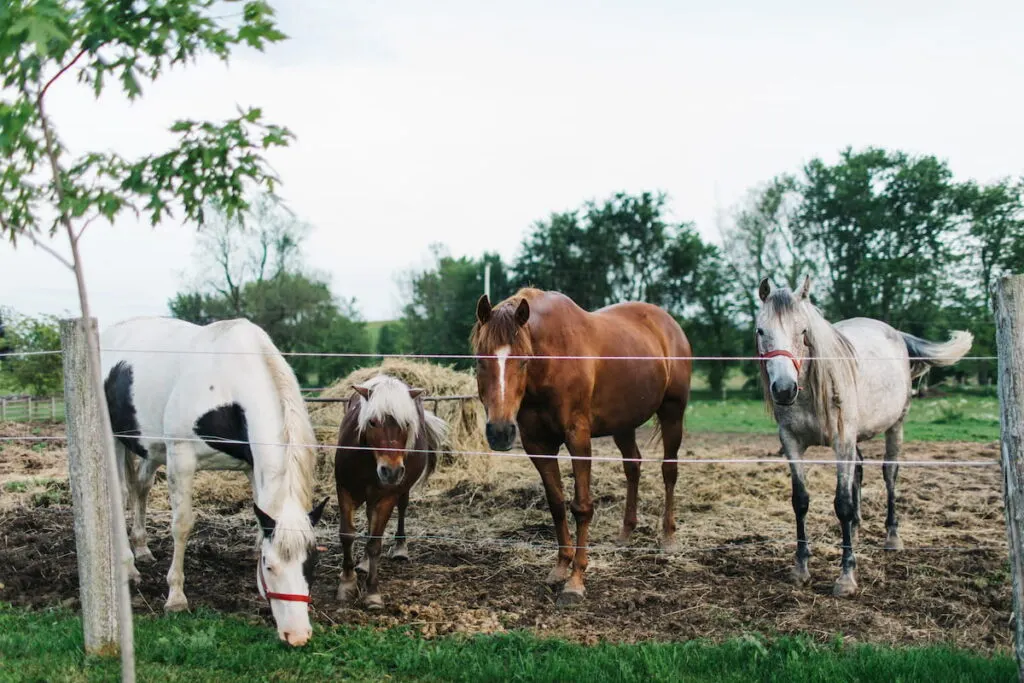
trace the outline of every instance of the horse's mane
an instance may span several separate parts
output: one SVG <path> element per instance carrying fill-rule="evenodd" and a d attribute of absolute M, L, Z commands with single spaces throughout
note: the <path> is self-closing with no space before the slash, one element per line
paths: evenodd
<path fill-rule="evenodd" d="M 808 358 L 802 362 L 806 370 L 802 387 L 809 393 L 814 413 L 818 420 L 821 432 L 830 441 L 833 437 L 832 424 L 836 425 L 837 434 L 840 439 L 844 437 L 843 398 L 848 395 L 845 390 L 856 388 L 857 376 L 857 361 L 856 352 L 848 338 L 827 321 L 816 306 L 807 301 L 796 300 L 788 289 L 781 288 L 772 292 L 764 302 L 764 306 L 779 317 L 802 306 L 808 320 L 807 334 Z M 777 419 L 774 403 L 772 399 L 765 364 L 760 362 L 761 383 L 766 408 L 773 419 Z"/>
<path fill-rule="evenodd" d="M 360 398 L 356 424 L 356 434 L 361 438 L 372 419 L 383 419 L 390 416 L 403 428 L 408 431 L 406 448 L 412 447 L 424 421 L 422 415 L 422 403 L 415 400 L 409 395 L 410 387 L 399 379 L 385 374 L 379 374 L 362 383 L 361 386 L 371 390 L 370 399 Z"/>
<path fill-rule="evenodd" d="M 493 306 L 490 318 L 484 325 L 477 319 L 471 331 L 470 342 L 475 353 L 484 347 L 493 349 L 508 345 L 515 355 L 532 355 L 533 351 L 530 334 L 519 335 L 521 327 L 516 320 L 516 310 L 521 300 L 531 301 L 544 294 L 543 290 L 526 287 Z"/>
<path fill-rule="evenodd" d="M 283 434 L 285 446 L 285 463 L 284 482 L 278 493 L 277 528 L 289 532 L 273 534 L 273 542 L 279 554 L 286 560 L 297 556 L 316 541 L 308 514 L 312 506 L 316 437 L 294 371 L 281 355 L 266 333 L 260 330 L 263 334 L 259 335 L 264 354 L 265 363 L 277 392 L 283 415 Z"/>

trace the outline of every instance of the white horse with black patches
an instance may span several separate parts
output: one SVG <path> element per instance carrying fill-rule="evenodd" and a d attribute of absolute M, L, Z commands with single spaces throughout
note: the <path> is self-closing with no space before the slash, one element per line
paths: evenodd
<path fill-rule="evenodd" d="M 836 596 L 850 596 L 857 591 L 853 538 L 860 522 L 861 454 L 858 444 L 885 432 L 886 441 L 883 474 L 887 489 L 886 550 L 902 550 L 895 507 L 895 489 L 903 432 L 903 422 L 911 404 L 912 381 L 925 373 L 929 367 L 953 365 L 969 351 L 974 337 L 969 332 L 955 331 L 947 343 L 930 342 L 899 331 L 876 319 L 854 318 L 830 324 L 808 300 L 809 276 L 795 294 L 787 288 L 775 288 L 768 278 L 762 280 L 758 289 L 762 305 L 756 319 L 756 340 L 766 404 L 779 426 L 780 443 L 791 468 L 793 506 L 796 518 L 797 546 L 793 578 L 799 585 L 809 581 L 808 560 L 810 553 L 805 530 L 805 517 L 809 504 L 802 456 L 808 446 L 828 446 L 834 449 L 837 461 L 837 483 L 834 508 L 841 525 L 843 544 L 840 574 L 833 591 Z"/>
<path fill-rule="evenodd" d="M 145 535 L 146 502 L 158 467 L 166 464 L 172 516 L 173 553 L 167 577 L 169 591 L 165 607 L 168 612 L 188 609 L 183 572 L 185 546 L 194 522 L 192 503 L 194 473 L 198 470 L 242 470 L 248 475 L 253 490 L 254 509 L 260 528 L 256 583 L 259 594 L 269 600 L 280 638 L 295 647 L 305 644 L 312 634 L 308 606 L 317 553 L 314 531 L 327 499 L 313 509 L 313 485 L 316 438 L 294 373 L 264 330 L 242 318 L 200 326 L 173 318 L 142 317 L 126 320 L 105 330 L 100 340 L 104 385 L 127 500 L 134 510 L 130 541 L 135 556 L 125 558 L 132 579 L 139 580 L 134 560 L 153 561 Z"/>

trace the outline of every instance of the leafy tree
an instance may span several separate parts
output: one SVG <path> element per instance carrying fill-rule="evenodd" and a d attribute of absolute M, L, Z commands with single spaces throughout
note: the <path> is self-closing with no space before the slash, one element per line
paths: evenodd
<path fill-rule="evenodd" d="M 453 258 L 442 244 L 431 245 L 434 267 L 421 272 L 412 272 L 406 275 L 407 303 L 403 310 L 402 324 L 409 340 L 409 351 L 420 354 L 467 354 L 469 336 L 475 320 L 476 302 L 484 290 L 484 262 L 492 262 L 491 284 L 492 300 L 500 300 L 511 293 L 503 268 L 495 268 L 493 264 L 500 264 L 500 259 L 495 254 L 486 254 L 479 260 L 467 257 Z M 469 367 L 473 364 L 463 358 L 453 362 L 458 367 Z"/>
<path fill-rule="evenodd" d="M 4 358 L 3 370 L 20 390 L 38 396 L 58 395 L 63 387 L 63 367 L 60 355 L 12 355 Z M 7 346 L 5 350 L 13 352 L 35 352 L 59 350 L 61 345 L 59 325 L 59 321 L 55 316 L 43 315 L 35 317 L 22 316 L 10 311 L 6 313 L 5 340 Z"/>
<path fill-rule="evenodd" d="M 272 198 L 263 197 L 257 199 L 243 221 L 212 210 L 209 228 L 201 234 L 196 250 L 198 282 L 191 290 L 178 293 L 168 304 L 173 316 L 199 324 L 232 318 L 246 318 L 265 330 L 283 352 L 331 352 L 366 353 L 371 352 L 369 336 L 352 301 L 337 302 L 326 279 L 304 269 L 302 246 L 311 228 L 293 216 Z M 289 356 L 288 360 L 299 377 L 306 382 L 326 383 L 346 374 L 367 361 L 358 358 Z"/>
<path fill-rule="evenodd" d="M 377 342 L 376 353 L 387 355 L 400 354 L 407 353 L 409 348 L 409 342 L 404 325 L 400 322 L 390 322 L 381 326 Z"/>

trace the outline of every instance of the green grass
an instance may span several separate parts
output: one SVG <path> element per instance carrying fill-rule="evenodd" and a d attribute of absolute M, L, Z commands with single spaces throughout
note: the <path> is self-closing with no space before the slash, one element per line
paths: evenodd
<path fill-rule="evenodd" d="M 964 394 L 955 394 L 946 398 L 913 399 L 905 425 L 905 439 L 909 441 L 957 441 L 991 442 L 999 439 L 999 405 L 996 397 Z M 766 413 L 761 401 L 746 399 L 729 399 L 724 401 L 693 400 L 687 410 L 686 422 L 689 432 L 703 432 L 777 433 L 777 427 Z"/>
<path fill-rule="evenodd" d="M 748 636 L 718 644 L 707 642 L 578 645 L 519 632 L 494 636 L 446 637 L 427 641 L 404 629 L 375 630 L 363 627 L 318 628 L 312 643 L 299 651 L 281 645 L 269 627 L 201 611 L 193 615 L 136 618 L 136 668 L 139 681 L 265 681 L 392 680 L 425 681 L 728 681 L 1014 681 L 1017 675 L 1015 661 L 1007 656 L 988 657 L 947 647 L 903 648 L 843 644 L 838 637 L 829 645 L 818 645 L 805 638 Z M 113 681 L 117 673 L 117 661 L 84 658 L 79 618 L 66 610 L 30 611 L 0 605 L 0 681 Z"/>

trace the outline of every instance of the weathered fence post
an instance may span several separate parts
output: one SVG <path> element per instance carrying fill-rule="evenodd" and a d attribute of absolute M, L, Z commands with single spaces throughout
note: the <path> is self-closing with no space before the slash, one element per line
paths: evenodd
<path fill-rule="evenodd" d="M 122 679 L 134 680 L 134 660 L 132 654 L 132 623 L 126 573 L 121 551 L 124 519 L 120 488 L 115 481 L 112 487 L 108 460 L 114 451 L 104 396 L 95 394 L 93 379 L 99 375 L 99 368 L 91 368 L 86 329 L 82 319 L 61 320 L 60 327 L 63 353 L 64 395 L 69 457 L 69 476 L 72 499 L 85 648 L 87 653 L 111 655 L 121 652 L 123 663 L 128 653 L 131 663 L 130 671 L 122 670 Z M 93 334 L 96 335 L 96 319 L 89 319 Z"/>
<path fill-rule="evenodd" d="M 1012 580 L 1013 607 L 1015 620 L 1015 647 L 1018 664 L 1019 680 L 1024 683 L 1024 579 L 1024 275 L 1001 277 L 996 286 L 996 316 L 998 359 L 998 382 L 1001 410 L 1001 459 L 1004 478 L 1004 501 Z"/>

